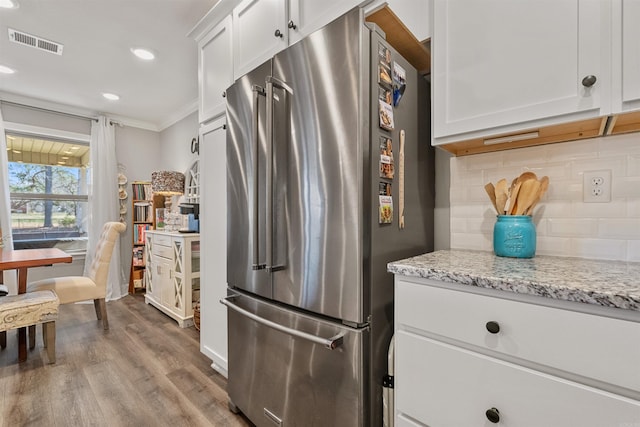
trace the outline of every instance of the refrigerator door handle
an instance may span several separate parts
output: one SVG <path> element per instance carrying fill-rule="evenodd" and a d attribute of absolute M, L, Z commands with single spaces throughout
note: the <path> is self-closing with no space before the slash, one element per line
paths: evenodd
<path fill-rule="evenodd" d="M 273 76 L 268 76 L 266 80 L 266 91 L 267 103 L 266 108 L 267 132 L 267 152 L 266 157 L 267 159 L 266 190 L 266 267 L 267 271 L 272 272 L 282 270 L 282 267 L 275 267 L 273 264 L 273 121 L 274 117 L 273 92 L 274 87 L 284 90 L 290 94 L 293 94 L 293 89 L 283 81 Z"/>
<path fill-rule="evenodd" d="M 252 228 L 253 240 L 252 269 L 257 270 L 263 269 L 267 266 L 264 264 L 260 264 L 259 257 L 259 205 L 258 201 L 259 187 L 258 167 L 259 149 L 259 144 L 258 140 L 259 136 L 259 96 L 265 96 L 265 89 L 255 84 L 252 88 L 253 93 L 252 124 L 253 153 L 254 157 L 253 168 L 253 219 L 253 230 Z"/>
<path fill-rule="evenodd" d="M 304 339 L 322 345 L 330 350 L 334 350 L 343 344 L 344 333 L 340 333 L 332 337 L 328 338 L 318 337 L 318 336 L 287 327 L 254 314 L 238 306 L 231 301 L 232 298 L 236 298 L 240 295 L 232 295 L 220 300 L 222 304 L 242 315 L 255 321 L 261 324 L 287 334 L 296 337 Z"/>

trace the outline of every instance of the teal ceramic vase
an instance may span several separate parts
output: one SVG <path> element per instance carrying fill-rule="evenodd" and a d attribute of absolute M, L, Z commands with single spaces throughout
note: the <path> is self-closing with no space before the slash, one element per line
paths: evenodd
<path fill-rule="evenodd" d="M 535 256 L 536 246 L 536 230 L 531 217 L 527 215 L 498 215 L 497 220 L 494 226 L 493 241 L 494 252 L 497 256 L 519 258 L 531 258 Z"/>

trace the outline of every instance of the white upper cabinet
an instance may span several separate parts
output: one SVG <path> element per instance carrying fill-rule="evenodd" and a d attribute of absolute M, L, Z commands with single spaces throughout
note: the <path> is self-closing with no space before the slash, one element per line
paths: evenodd
<path fill-rule="evenodd" d="M 292 44 L 300 40 L 312 32 L 322 27 L 335 19 L 359 4 L 362 0 L 325 0 L 321 1 L 315 0 L 289 0 L 289 19 L 287 23 L 287 27 L 289 31 L 289 43 Z"/>
<path fill-rule="evenodd" d="M 434 145 L 443 144 L 491 135 L 508 133 L 566 122 L 598 117 L 607 113 L 610 108 L 610 67 L 609 62 L 611 17 L 610 4 L 605 1 L 581 0 L 574 1 L 532 0 L 514 2 L 509 0 L 463 1 L 434 0 L 434 34 L 432 40 L 433 135 Z"/>
<path fill-rule="evenodd" d="M 203 36 L 198 42 L 199 70 L 199 122 L 203 123 L 225 112 L 226 102 L 224 95 L 225 90 L 233 83 L 232 33 L 232 16 L 228 16 Z"/>
<path fill-rule="evenodd" d="M 363 0 L 243 0 L 233 11 L 234 31 L 233 35 L 234 57 L 234 77 L 239 78 L 280 51 L 310 34 L 359 4 Z"/>
<path fill-rule="evenodd" d="M 640 110 L 640 24 L 640 1 L 634 0 L 614 0 L 613 53 L 614 57 L 612 62 L 613 70 L 613 103 L 612 108 L 614 113 L 626 112 Z"/>
<path fill-rule="evenodd" d="M 284 48 L 288 45 L 287 16 L 287 7 L 286 0 L 245 0 L 233 9 L 233 39 L 234 77 L 239 78 Z"/>

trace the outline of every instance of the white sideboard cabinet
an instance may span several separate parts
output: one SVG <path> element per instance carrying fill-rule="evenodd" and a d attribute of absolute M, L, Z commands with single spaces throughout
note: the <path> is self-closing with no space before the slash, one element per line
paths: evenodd
<path fill-rule="evenodd" d="M 567 307 L 539 305 L 545 298 L 537 296 L 536 303 L 500 298 L 506 291 L 486 290 L 481 294 L 464 291 L 472 286 L 454 285 L 434 280 L 396 276 L 395 287 L 395 425 L 440 427 L 445 426 L 499 425 L 518 426 L 574 426 L 591 427 L 637 425 L 640 421 L 640 322 L 573 310 L 586 304 L 565 302 Z"/>
<path fill-rule="evenodd" d="M 146 271 L 145 275 L 146 287 L 145 302 L 154 306 L 178 322 L 182 328 L 193 325 L 193 302 L 199 300 L 200 286 L 200 235 L 196 233 L 165 232 L 156 230 L 146 232 Z"/>

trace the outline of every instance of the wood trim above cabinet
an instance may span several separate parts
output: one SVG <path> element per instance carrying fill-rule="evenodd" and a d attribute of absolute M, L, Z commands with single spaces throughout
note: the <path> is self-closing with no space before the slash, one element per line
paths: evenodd
<path fill-rule="evenodd" d="M 607 135 L 615 135 L 620 134 L 640 131 L 640 111 L 634 112 L 612 116 L 610 123 L 607 130 Z"/>
<path fill-rule="evenodd" d="M 431 56 L 430 52 L 424 44 L 420 43 L 416 38 L 387 5 L 367 16 L 365 21 L 374 23 L 380 27 L 386 34 L 386 41 L 394 48 L 413 66 L 423 75 L 430 74 L 431 68 Z"/>
<path fill-rule="evenodd" d="M 485 145 L 484 141 L 490 138 L 479 138 L 438 146 L 441 148 L 457 156 L 462 156 L 490 152 L 547 144 L 590 138 L 604 135 L 608 117 L 603 117 L 539 128 L 533 128 L 514 133 L 510 133 L 492 136 L 491 139 L 495 138 L 512 136 L 516 137 L 519 135 L 534 132 L 538 132 L 537 138 L 506 142 L 498 144 Z"/>

